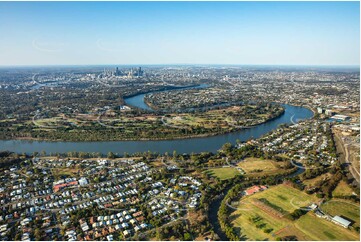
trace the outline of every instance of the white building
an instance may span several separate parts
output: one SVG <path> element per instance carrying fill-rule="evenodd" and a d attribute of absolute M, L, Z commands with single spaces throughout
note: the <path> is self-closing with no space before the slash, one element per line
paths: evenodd
<path fill-rule="evenodd" d="M 343 228 L 348 228 L 351 223 L 351 222 L 339 216 L 334 216 L 332 219 L 333 222 L 339 225 L 345 227 Z"/>
<path fill-rule="evenodd" d="M 80 186 L 86 186 L 88 183 L 87 179 L 83 177 L 79 179 L 78 182 Z"/>

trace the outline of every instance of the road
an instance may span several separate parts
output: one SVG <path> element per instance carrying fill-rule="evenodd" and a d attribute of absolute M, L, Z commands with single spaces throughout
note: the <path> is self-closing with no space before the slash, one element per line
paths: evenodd
<path fill-rule="evenodd" d="M 342 138 L 339 133 L 335 132 L 334 133 L 337 143 L 339 143 L 339 147 L 342 149 L 342 153 L 344 156 L 343 158 L 341 155 L 340 160 L 341 162 L 347 164 L 350 172 L 356 181 L 360 184 L 360 175 L 359 171 L 355 168 L 353 163 L 348 160 L 349 158 L 349 151 L 348 146 L 351 144 L 345 143 L 343 142 Z"/>
<path fill-rule="evenodd" d="M 349 164 L 350 171 L 355 179 L 356 179 L 359 184 L 360 184 L 360 174 L 358 170 L 354 167 L 353 163 L 348 160 L 349 156 L 349 151 L 348 146 L 351 144 L 346 144 L 344 145 L 345 155 L 346 153 L 345 158 L 345 162 L 349 163 L 350 165 Z"/>

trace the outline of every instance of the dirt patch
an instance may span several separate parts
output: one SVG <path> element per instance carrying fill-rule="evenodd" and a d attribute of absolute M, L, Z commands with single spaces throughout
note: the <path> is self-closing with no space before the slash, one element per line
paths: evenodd
<path fill-rule="evenodd" d="M 276 218 L 281 218 L 285 215 L 271 207 L 258 199 L 252 199 L 252 204 L 253 204 L 257 207 L 266 212 L 270 215 Z"/>

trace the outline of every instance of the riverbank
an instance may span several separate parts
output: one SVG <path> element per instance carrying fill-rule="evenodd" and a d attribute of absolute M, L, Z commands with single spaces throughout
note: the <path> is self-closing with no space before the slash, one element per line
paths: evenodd
<path fill-rule="evenodd" d="M 209 85 L 205 84 L 193 84 L 195 85 L 181 86 L 166 86 L 162 88 L 158 89 L 154 91 L 137 92 L 137 93 L 130 95 L 123 96 L 123 99 L 131 98 L 140 95 L 142 95 L 150 93 L 166 91 L 172 90 L 183 89 L 196 88 L 196 87 L 200 88 L 202 87 L 206 87 Z M 202 86 L 203 85 L 205 86 Z"/>
<path fill-rule="evenodd" d="M 229 126 L 229 129 L 221 131 L 201 134 L 197 134 L 176 136 L 176 135 L 168 137 L 156 137 L 152 138 L 152 137 L 148 138 L 148 137 L 144 138 L 140 137 L 128 138 L 118 137 L 120 136 L 111 137 L 105 134 L 103 138 L 94 139 L 82 139 L 82 131 L 81 129 L 78 134 L 75 129 L 72 134 L 79 139 L 67 139 L 66 137 L 61 139 L 53 139 L 45 137 L 33 137 L 29 136 L 23 137 L 12 137 L 8 139 L 4 138 L 1 140 L 19 140 L 40 141 L 63 142 L 88 142 L 123 141 L 150 141 L 173 140 L 179 140 L 197 138 L 203 138 L 232 133 L 240 130 L 249 128 L 266 123 L 275 119 L 279 117 L 284 114 L 285 110 L 286 109 L 282 108 L 284 109 L 275 116 L 258 123 L 248 126 L 242 126 L 244 127 L 236 126 Z M 101 135 L 101 130 L 97 130 Z M 91 133 L 91 130 L 87 131 Z M 87 135 L 88 138 L 90 137 Z"/>
<path fill-rule="evenodd" d="M 284 106 L 285 110 L 284 114 L 274 119 L 250 128 L 237 130 L 233 132 L 211 136 L 203 137 L 198 137 L 186 139 L 166 140 L 141 140 L 117 141 L 71 142 L 36 140 L 23 140 L 26 138 L 16 139 L 12 138 L 7 140 L 0 140 L 0 146 L 2 150 L 16 151 L 22 153 L 40 152 L 44 150 L 55 153 L 63 153 L 71 151 L 96 152 L 106 153 L 110 151 L 114 153 L 128 153 L 145 152 L 149 151 L 161 153 L 177 151 L 179 153 L 185 153 L 216 152 L 223 144 L 228 143 L 235 144 L 237 140 L 244 141 L 252 139 L 256 139 L 272 131 L 282 124 L 291 124 L 291 116 L 298 120 L 308 119 L 312 117 L 313 113 L 308 109 L 285 104 Z"/>
<path fill-rule="evenodd" d="M 172 90 L 192 89 L 195 88 L 204 88 L 208 87 L 208 84 L 194 84 L 196 85 L 180 86 L 168 86 L 152 91 L 137 92 L 137 93 L 130 95 L 123 96 L 124 103 L 129 106 L 143 111 L 149 113 L 153 113 L 154 111 L 148 105 L 144 103 L 144 97 L 146 94 L 153 93 L 162 92 Z"/>
<path fill-rule="evenodd" d="M 295 103 L 290 102 L 280 103 L 276 102 L 276 103 L 280 104 L 284 104 L 293 105 L 291 106 L 306 108 L 313 112 L 313 116 L 309 118 L 313 118 L 317 112 L 317 109 L 316 109 L 311 106 L 307 104 L 306 105 Z"/>

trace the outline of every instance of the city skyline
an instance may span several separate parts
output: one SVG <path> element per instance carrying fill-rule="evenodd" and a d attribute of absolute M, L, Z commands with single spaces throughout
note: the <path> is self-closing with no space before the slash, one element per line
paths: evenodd
<path fill-rule="evenodd" d="M 0 2 L 0 31 L 7 34 L 0 41 L 0 51 L 2 55 L 0 62 L 1 66 L 34 65 L 145 65 L 178 64 L 213 65 L 217 64 L 238 65 L 294 65 L 317 66 L 336 66 L 340 65 L 355 66 L 360 64 L 360 47 L 359 2 L 104 2 Z"/>

